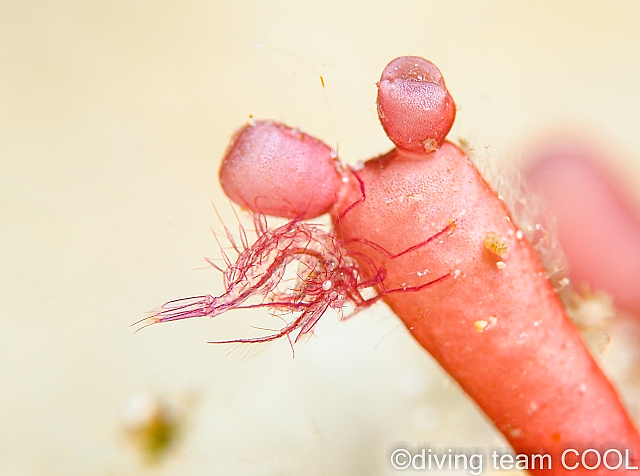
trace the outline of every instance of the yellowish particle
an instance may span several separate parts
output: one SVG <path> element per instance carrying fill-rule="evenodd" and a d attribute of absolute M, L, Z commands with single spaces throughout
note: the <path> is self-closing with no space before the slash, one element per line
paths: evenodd
<path fill-rule="evenodd" d="M 508 253 L 509 249 L 506 239 L 498 233 L 494 232 L 487 232 L 484 239 L 484 244 L 485 248 L 499 257 L 504 259 Z"/>
<path fill-rule="evenodd" d="M 476 320 L 474 324 L 475 328 L 478 333 L 482 333 L 485 330 L 489 323 L 485 320 Z"/>
<path fill-rule="evenodd" d="M 483 319 L 475 321 L 474 324 L 475 330 L 479 333 L 481 333 L 487 330 L 496 325 L 497 321 L 497 317 L 496 316 L 492 316 L 487 320 L 483 320 Z"/>
<path fill-rule="evenodd" d="M 147 463 L 156 465 L 174 447 L 180 436 L 182 422 L 179 413 L 158 399 L 148 395 L 139 394 L 134 396 L 130 401 L 125 420 L 126 430 L 133 444 Z"/>

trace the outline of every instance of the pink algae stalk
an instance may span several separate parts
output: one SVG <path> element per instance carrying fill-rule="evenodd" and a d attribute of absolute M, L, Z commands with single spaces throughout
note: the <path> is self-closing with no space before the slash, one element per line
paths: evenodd
<path fill-rule="evenodd" d="M 427 349 L 473 399 L 519 454 L 551 454 L 553 469 L 528 468 L 535 474 L 602 474 L 610 472 L 603 465 L 591 472 L 582 467 L 570 471 L 561 465 L 560 455 L 566 448 L 581 451 L 588 448 L 628 450 L 632 456 L 629 466 L 638 466 L 640 438 L 616 392 L 586 348 L 575 326 L 569 321 L 533 249 L 514 224 L 503 203 L 481 177 L 467 155 L 444 139 L 455 117 L 455 107 L 438 69 L 426 60 L 412 57 L 394 59 L 386 68 L 379 83 L 378 107 L 382 124 L 397 148 L 366 163 L 364 169 L 349 175 L 343 187 L 339 178 L 327 175 L 329 195 L 322 196 L 304 180 L 287 180 L 288 190 L 283 199 L 298 194 L 325 204 L 339 188 L 339 197 L 332 212 L 336 232 L 350 255 L 357 259 L 367 282 L 376 282 L 381 296 L 402 320 L 416 340 Z M 270 151 L 268 163 L 261 160 L 260 150 L 252 149 L 248 155 L 236 154 L 232 145 L 222 166 L 221 179 L 242 163 L 243 170 L 249 170 L 255 162 L 269 170 L 268 178 L 287 170 L 292 155 L 298 169 L 304 159 L 309 170 L 327 168 L 328 159 L 311 154 L 302 159 L 292 141 L 282 153 Z M 258 172 L 239 185 L 259 197 L 267 180 Z M 260 142 L 269 143 L 272 131 L 264 130 Z M 307 213 L 307 203 L 302 209 L 290 208 L 287 213 Z M 422 286 L 435 276 L 434 285 Z"/>
<path fill-rule="evenodd" d="M 455 231 L 437 246 L 420 248 L 409 257 L 390 260 L 384 256 L 369 254 L 374 266 L 387 269 L 384 285 L 390 288 L 402 282 L 415 286 L 417 262 L 437 274 L 452 272 L 457 279 L 424 290 L 409 298 L 401 294 L 388 295 L 383 298 L 405 323 L 412 334 L 458 382 L 483 410 L 518 453 L 531 454 L 543 452 L 551 454 L 556 465 L 551 473 L 602 473 L 607 469 L 569 471 L 560 465 L 560 455 L 568 448 L 586 449 L 593 444 L 628 449 L 640 458 L 640 437 L 622 405 L 616 392 L 585 347 L 577 330 L 567 317 L 531 245 L 519 233 L 503 203 L 480 176 L 468 157 L 451 143 L 445 142 L 435 151 L 416 152 L 391 135 L 398 148 L 386 155 L 368 162 L 358 176 L 367 191 L 367 199 L 338 221 L 338 232 L 351 251 L 366 252 L 352 240 L 364 238 L 388 249 L 402 249 L 420 240 L 432 230 L 454 219 L 458 222 Z M 338 210 L 348 207 L 357 197 L 357 189 L 353 185 L 339 200 Z M 393 110 L 396 99 L 379 95 L 380 109 Z M 454 117 L 445 106 L 441 117 Z M 386 68 L 383 78 L 389 74 L 396 60 Z M 418 102 L 431 105 L 429 97 Z M 404 118 L 402 122 L 411 124 L 412 118 Z"/>

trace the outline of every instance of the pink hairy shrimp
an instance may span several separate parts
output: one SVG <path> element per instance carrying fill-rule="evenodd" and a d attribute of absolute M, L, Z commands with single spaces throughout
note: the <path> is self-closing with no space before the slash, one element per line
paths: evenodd
<path fill-rule="evenodd" d="M 223 270 L 208 258 L 208 263 L 223 273 L 225 292 L 216 298 L 209 294 L 170 301 L 164 304 L 159 312 L 134 324 L 145 323 L 138 330 L 153 324 L 198 317 L 215 317 L 231 309 L 267 307 L 278 316 L 290 313 L 299 313 L 297 317 L 275 333 L 262 337 L 237 339 L 225 341 L 214 341 L 209 343 L 256 343 L 272 341 L 286 336 L 291 342 L 290 334 L 299 331 L 293 342 L 297 342 L 301 337 L 311 332 L 319 320 L 329 308 L 340 312 L 348 304 L 356 311 L 374 304 L 385 294 L 402 291 L 417 291 L 449 277 L 450 273 L 418 286 L 395 289 L 385 289 L 382 283 L 386 273 L 369 262 L 372 279 L 364 281 L 362 269 L 355 258 L 349 255 L 344 245 L 334 234 L 324 231 L 318 226 L 295 219 L 277 228 L 268 229 L 264 215 L 255 214 L 254 221 L 258 239 L 249 247 L 246 235 L 241 227 L 242 249 L 238 247 L 227 229 L 227 236 L 238 255 L 234 264 L 223 251 L 222 253 L 227 268 Z M 394 255 L 372 243 L 363 243 L 392 259 L 396 257 L 413 251 L 414 247 Z M 297 263 L 293 284 L 287 284 L 286 273 L 288 266 Z M 450 224 L 443 230 L 430 238 L 420 246 L 453 229 L 455 224 Z M 373 297 L 365 298 L 361 291 L 368 288 L 377 288 Z M 251 297 L 262 297 L 262 302 L 254 304 L 245 303 Z"/>

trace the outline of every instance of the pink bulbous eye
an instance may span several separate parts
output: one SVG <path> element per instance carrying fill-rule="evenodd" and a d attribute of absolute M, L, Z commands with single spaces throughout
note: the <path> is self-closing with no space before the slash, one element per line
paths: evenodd
<path fill-rule="evenodd" d="M 331 148 L 319 140 L 294 128 L 270 121 L 257 121 L 244 127 L 237 132 L 226 152 L 220 171 L 220 182 L 227 196 L 237 203 L 256 212 L 289 218 L 304 219 L 315 217 L 327 212 L 332 205 L 342 183 L 336 158 Z"/>
<path fill-rule="evenodd" d="M 446 87 L 439 69 L 432 63 L 420 57 L 400 57 L 389 63 L 383 72 L 378 85 L 378 114 L 386 133 L 398 148 L 415 152 L 430 152 L 438 148 L 443 142 L 455 119 L 455 104 Z"/>

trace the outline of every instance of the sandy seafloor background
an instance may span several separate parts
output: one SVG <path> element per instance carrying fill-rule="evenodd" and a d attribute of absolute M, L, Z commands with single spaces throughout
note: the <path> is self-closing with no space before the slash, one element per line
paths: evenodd
<path fill-rule="evenodd" d="M 235 222 L 217 181 L 217 167 L 231 133 L 251 116 L 285 120 L 339 147 L 341 157 L 350 164 L 390 149 L 375 112 L 375 83 L 388 60 L 407 53 L 427 57 L 441 68 L 459 109 L 451 137 L 468 139 L 497 164 L 516 164 L 553 129 L 580 130 L 614 152 L 604 160 L 633 187 L 640 179 L 637 131 L 640 123 L 640 6 L 635 2 L 552 1 L 236 2 L 225 0 L 172 2 L 3 2 L 0 6 L 0 474 L 13 475 L 383 475 L 396 473 L 388 463 L 389 452 L 401 443 L 487 450 L 504 443 L 381 303 L 344 323 L 329 315 L 318 324 L 316 337 L 296 347 L 295 360 L 286 342 L 273 343 L 265 354 L 244 363 L 232 362 L 206 340 L 247 335 L 249 325 L 273 325 L 264 312 L 240 312 L 216 319 L 155 326 L 133 336 L 129 324 L 168 299 L 223 291 L 220 277 L 201 258 L 219 253 L 208 226 L 218 226 L 210 200 L 218 204 L 225 222 Z M 126 409 L 137 394 L 161 399 L 186 416 L 182 436 L 173 451 L 155 466 L 145 465 L 125 432 Z"/>

